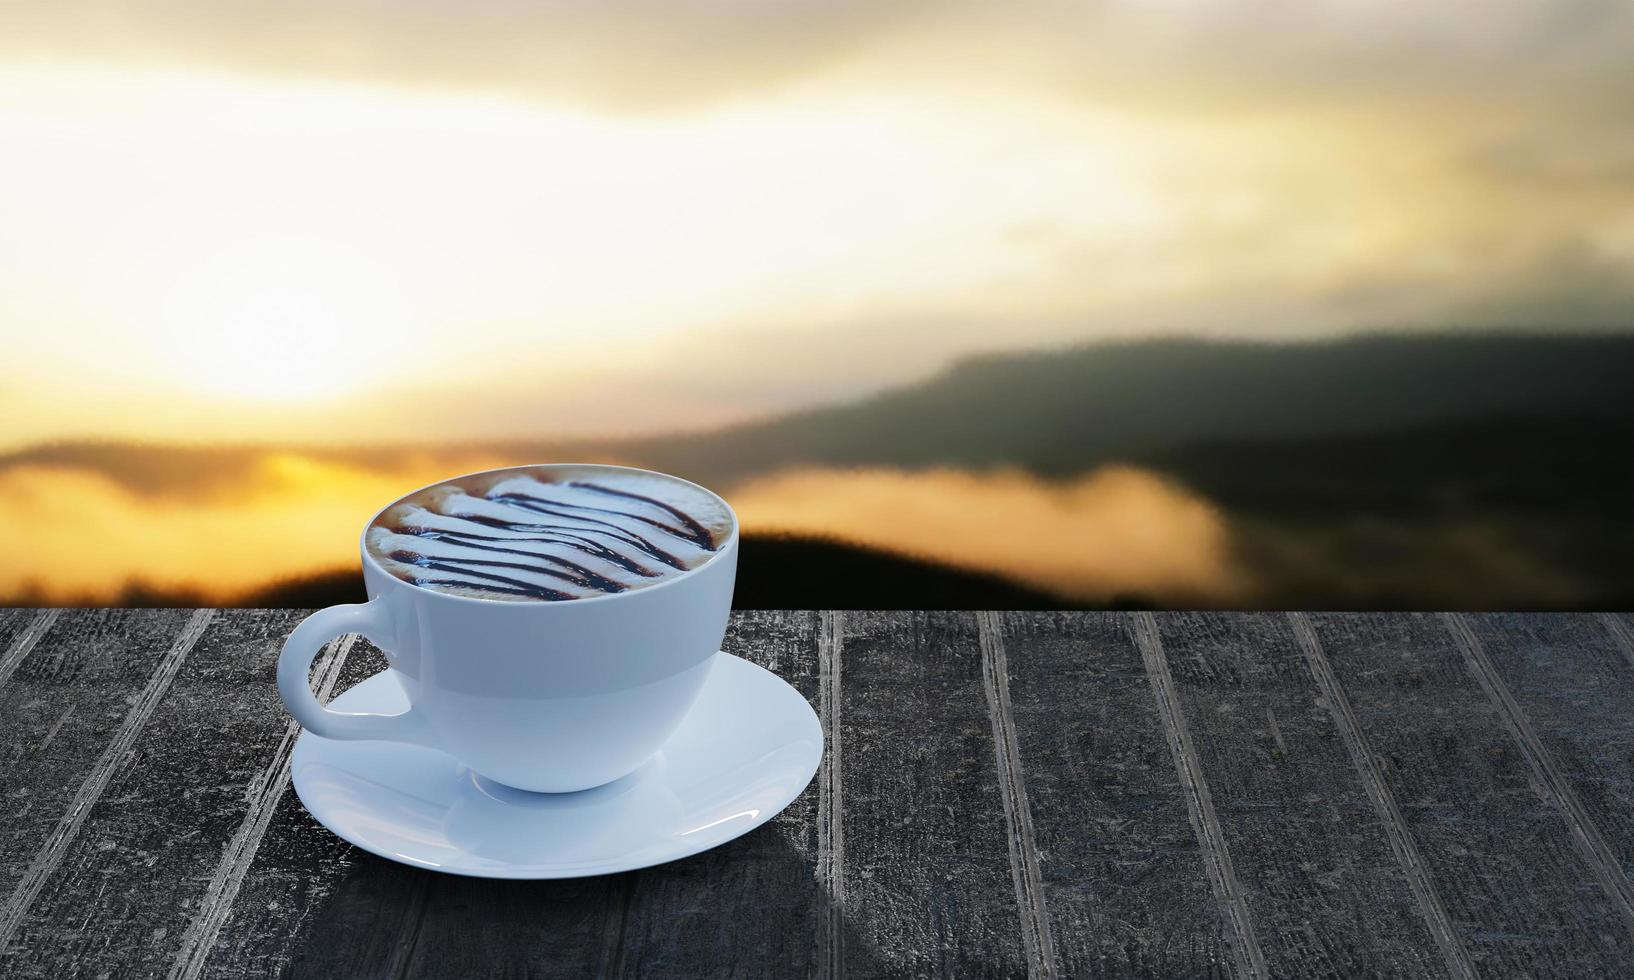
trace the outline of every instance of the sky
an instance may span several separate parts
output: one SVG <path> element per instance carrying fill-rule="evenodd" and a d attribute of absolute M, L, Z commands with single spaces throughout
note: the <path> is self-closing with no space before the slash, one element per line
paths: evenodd
<path fill-rule="evenodd" d="M 0 3 L 0 451 L 60 439 L 300 443 L 486 439 L 695 429 L 864 394 L 925 377 L 969 353 L 1171 333 L 1280 338 L 1425 328 L 1615 329 L 1634 319 L 1634 10 L 1616 0 L 1457 0 L 1417 6 L 1376 0 L 1113 0 L 1101 3 L 725 2 L 301 2 L 273 5 L 197 0 L 94 6 Z"/>

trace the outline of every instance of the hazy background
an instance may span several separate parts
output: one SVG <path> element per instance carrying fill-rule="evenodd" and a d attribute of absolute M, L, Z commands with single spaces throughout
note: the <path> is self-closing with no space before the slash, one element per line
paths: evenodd
<path fill-rule="evenodd" d="M 1616 0 L 1303 0 L 1112 0 L 1098 3 L 818 2 L 372 2 L 0 4 L 0 601 L 321 603 L 356 591 L 356 533 L 380 504 L 435 478 L 508 463 L 597 458 L 664 468 L 723 490 L 745 520 L 741 602 L 773 606 L 1041 605 L 1634 607 L 1634 333 L 1634 9 Z"/>

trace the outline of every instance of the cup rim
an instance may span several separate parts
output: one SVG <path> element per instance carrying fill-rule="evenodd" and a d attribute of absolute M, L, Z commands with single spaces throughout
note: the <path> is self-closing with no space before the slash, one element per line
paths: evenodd
<path fill-rule="evenodd" d="M 540 606 L 553 608 L 611 601 L 651 592 L 677 584 L 708 568 L 738 544 L 741 527 L 736 512 L 721 495 L 692 481 L 670 474 L 645 468 L 593 462 L 560 462 L 556 463 L 530 463 L 488 468 L 439 479 L 402 494 L 380 508 L 366 521 L 359 538 L 359 547 L 363 563 L 394 583 L 440 599 L 459 602 L 488 604 L 506 607 L 523 607 Z M 676 481 L 712 497 L 722 505 L 730 519 L 729 531 L 714 555 L 699 565 L 652 585 L 617 593 L 579 597 L 568 600 L 535 602 L 462 595 L 438 591 L 402 579 L 386 570 L 371 553 L 367 543 L 367 535 L 380 515 L 410 496 L 441 485 L 473 477 L 516 470 L 550 469 L 571 467 L 596 468 L 649 475 Z"/>

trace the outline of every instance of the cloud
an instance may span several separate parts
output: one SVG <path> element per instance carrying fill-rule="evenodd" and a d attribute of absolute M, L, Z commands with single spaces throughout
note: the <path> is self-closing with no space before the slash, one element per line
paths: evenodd
<path fill-rule="evenodd" d="M 386 5 L 358 0 L 306 0 L 272 5 L 231 0 L 169 0 L 145 5 L 138 16 L 116 7 L 39 5 L 25 1 L 0 5 L 0 57 L 171 67 L 184 65 L 289 76 L 337 79 L 419 87 L 463 87 L 631 110 L 649 110 L 712 100 L 751 87 L 768 87 L 818 69 L 896 21 L 915 16 L 928 5 L 919 3 L 789 2 L 763 6 L 722 2 L 623 0 L 607 3 L 546 2 L 420 2 Z"/>
<path fill-rule="evenodd" d="M 110 598 L 133 579 L 158 588 L 195 590 L 209 597 L 222 597 L 275 580 L 357 563 L 357 539 L 365 523 L 380 506 L 419 486 L 451 474 L 441 466 L 419 473 L 365 468 L 292 453 L 266 453 L 238 472 L 237 488 L 200 499 L 187 493 L 145 492 L 97 471 L 73 466 L 16 465 L 0 470 L 0 500 L 4 500 L 8 558 L 0 564 L 0 597 L 36 591 L 45 601 Z"/>
<path fill-rule="evenodd" d="M 1468 302 L 1461 316 L 1465 321 L 1507 327 L 1577 330 L 1634 330 L 1634 240 L 1625 244 L 1623 254 L 1583 238 L 1568 238 L 1540 251 L 1525 267 Z"/>
<path fill-rule="evenodd" d="M 404 3 L 169 0 L 142 7 L 0 2 L 0 63 L 30 64 L 0 108 L 17 108 L 9 150 L 33 177 L 16 182 L 18 240 L 3 327 L 41 320 L 18 382 L 0 393 L 0 446 L 68 436 L 342 441 L 610 434 L 710 426 L 855 397 L 925 377 L 972 353 L 1164 333 L 1294 338 L 1360 330 L 1528 325 L 1605 328 L 1634 323 L 1634 303 L 1617 282 L 1634 250 L 1634 6 L 1601 0 L 1471 0 L 1411 5 L 1340 0 L 977 4 L 847 0 Z M 266 294 L 306 291 L 303 343 L 231 343 L 265 324 Z M 297 373 L 318 388 L 307 400 L 262 402 L 239 396 Z M 432 373 L 417 353 L 456 331 L 464 342 Z M 60 92 L 27 85 L 37 61 L 66 64 Z"/>
<path fill-rule="evenodd" d="M 802 322 L 747 323 L 704 329 L 652 342 L 658 364 L 679 359 L 698 349 L 709 349 L 720 380 L 701 394 L 695 380 L 648 366 L 606 365 L 597 372 L 609 385 L 645 392 L 648 404 L 628 403 L 614 412 L 625 431 L 664 429 L 666 419 L 700 418 L 719 423 L 862 397 L 930 378 L 963 360 L 983 354 L 1162 336 L 1204 336 L 1293 341 L 1362 332 L 1562 332 L 1634 331 L 1634 210 L 1632 203 L 1626 235 L 1529 228 L 1517 213 L 1514 232 L 1432 242 L 1312 276 L 1262 274 L 1241 282 L 1163 295 L 1156 291 L 1115 299 L 1086 296 L 1058 311 L 1031 309 L 932 312 L 908 311 Z M 1092 251 L 1064 256 L 1060 282 L 1082 281 L 1105 271 Z M 566 397 L 536 418 L 573 418 L 573 407 Z M 711 415 L 686 399 L 705 396 Z"/>
<path fill-rule="evenodd" d="M 1266 92 L 1297 78 L 1303 94 L 1413 89 L 1424 84 L 1475 91 L 1484 85 L 1525 92 L 1545 83 L 1627 86 L 1617 78 L 1634 41 L 1634 14 L 1618 0 L 1474 0 L 1412 5 L 1329 0 L 1274 5 L 1252 0 L 1119 0 L 1097 4 L 1043 0 L 998 6 L 957 0 L 789 0 L 756 4 L 719 0 L 613 0 L 607 3 L 430 0 L 386 5 L 359 0 L 302 0 L 278 5 L 231 0 L 159 0 L 134 15 L 119 5 L 46 4 L 0 1 L 0 57 L 210 68 L 417 86 L 461 86 L 633 111 L 666 110 L 744 96 L 836 71 L 964 78 L 980 86 L 1004 79 L 1066 90 L 1160 94 L 1180 88 L 1195 100 Z"/>
<path fill-rule="evenodd" d="M 1634 331 L 1634 238 L 1597 241 L 1586 234 L 1566 234 L 1559 237 L 1492 243 L 1483 251 L 1471 243 L 1468 255 L 1446 268 L 1413 268 L 1409 265 L 1353 272 L 1309 296 L 1303 322 L 1372 325 L 1383 330 L 1448 329 L 1578 333 Z"/>
<path fill-rule="evenodd" d="M 1534 188 L 1558 194 L 1622 194 L 1634 187 L 1634 114 L 1603 119 L 1604 127 L 1585 132 L 1560 132 L 1544 127 L 1512 135 L 1504 139 L 1475 147 L 1470 154 L 1470 166 L 1476 171 L 1527 189 Z"/>
<path fill-rule="evenodd" d="M 976 472 L 947 469 L 912 472 L 884 469 L 839 470 L 805 469 L 775 474 L 737 487 L 729 496 L 747 531 L 823 534 L 972 569 L 998 573 L 1075 600 L 1099 604 L 1129 594 L 1174 603 L 1228 604 L 1251 590 L 1251 583 L 1230 556 L 1230 534 L 1224 516 L 1208 502 L 1152 472 L 1126 467 L 1106 467 L 1067 482 L 1048 482 L 1014 471 Z"/>
<path fill-rule="evenodd" d="M 808 532 L 1000 574 L 1076 599 L 1099 602 L 1126 595 L 1222 604 L 1244 593 L 1248 584 L 1229 556 L 1229 537 L 1223 517 L 1206 502 L 1151 473 L 1114 466 L 1062 484 L 1011 472 L 801 469 L 754 480 L 728 493 L 749 532 Z M 215 600 L 284 579 L 355 564 L 358 533 L 377 508 L 417 486 L 451 475 L 446 464 L 429 463 L 420 471 L 339 462 L 294 452 L 263 452 L 235 471 L 236 480 L 202 497 L 171 485 L 147 485 L 77 465 L 15 464 L 0 470 L 0 498 L 6 501 L 10 560 L 0 565 L 0 596 L 32 595 L 37 601 L 110 600 L 133 581 L 162 590 L 191 590 Z M 497 458 L 465 461 L 474 467 L 504 464 Z"/>

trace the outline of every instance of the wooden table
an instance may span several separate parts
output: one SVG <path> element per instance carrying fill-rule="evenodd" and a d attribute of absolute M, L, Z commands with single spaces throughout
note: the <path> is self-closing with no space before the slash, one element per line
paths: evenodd
<path fill-rule="evenodd" d="M 272 682 L 277 647 L 302 613 L 282 610 L 0 610 L 0 975 L 8 978 L 769 976 L 1630 977 L 1634 964 L 1634 617 L 1605 615 L 1406 615 L 774 612 L 737 614 L 726 647 L 785 676 L 820 709 L 830 754 L 813 787 L 771 824 L 718 850 L 673 864 L 616 876 L 559 882 L 496 882 L 437 875 L 356 851 L 315 825 L 289 790 L 289 756 L 297 730 L 280 707 Z M 321 690 L 335 692 L 380 669 L 379 652 L 349 638 L 330 645 L 313 676 Z"/>

